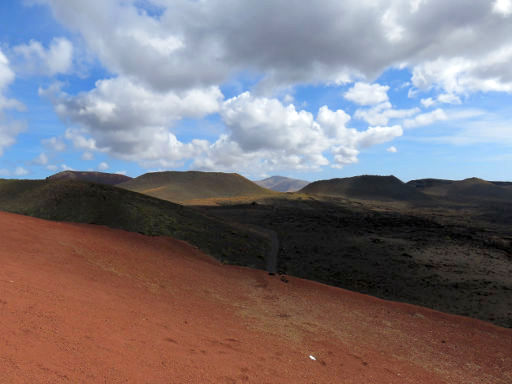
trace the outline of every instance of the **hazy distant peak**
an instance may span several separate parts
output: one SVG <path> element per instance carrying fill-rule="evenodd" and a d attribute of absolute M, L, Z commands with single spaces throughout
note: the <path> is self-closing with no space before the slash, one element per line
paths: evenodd
<path fill-rule="evenodd" d="M 297 179 L 281 176 L 273 176 L 259 181 L 255 181 L 255 183 L 262 187 L 281 192 L 294 192 L 300 190 L 310 183 L 304 180 Z"/>

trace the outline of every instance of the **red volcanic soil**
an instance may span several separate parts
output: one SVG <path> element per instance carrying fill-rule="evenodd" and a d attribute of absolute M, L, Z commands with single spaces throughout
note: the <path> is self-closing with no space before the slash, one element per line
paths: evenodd
<path fill-rule="evenodd" d="M 308 281 L 292 278 L 286 283 L 261 271 L 222 265 L 185 243 L 167 238 L 155 238 L 94 226 L 56 223 L 0 212 L 0 383 L 7 383 L 296 383 L 429 383 L 477 383 L 512 384 L 512 331 L 479 321 L 440 313 L 410 305 L 389 302 Z"/>

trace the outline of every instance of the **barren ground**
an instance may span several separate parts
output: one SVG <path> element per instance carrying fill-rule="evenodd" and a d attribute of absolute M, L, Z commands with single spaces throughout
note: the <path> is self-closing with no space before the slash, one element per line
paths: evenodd
<path fill-rule="evenodd" d="M 465 383 L 508 384 L 512 382 L 512 330 L 498 327 L 478 320 L 444 314 L 412 305 L 394 303 L 300 279 L 271 276 L 261 271 L 222 265 L 185 243 L 167 238 L 153 238 L 97 226 L 57 223 L 0 212 L 0 383 L 93 383 L 97 382 L 120 383 L 411 383 Z"/>
<path fill-rule="evenodd" d="M 228 205 L 217 207 L 202 207 L 211 214 L 217 215 L 229 222 L 256 226 L 276 233 L 279 241 L 278 270 L 291 275 L 390 300 L 419 305 L 447 313 L 473 317 L 512 329 L 512 235 L 510 231 L 511 220 L 504 217 L 503 224 L 480 219 L 482 213 L 479 209 L 455 210 L 441 207 L 437 211 L 430 207 L 421 209 L 387 204 L 373 205 L 369 202 L 296 200 L 272 199 L 263 204 Z M 488 214 L 489 218 L 501 219 L 496 209 Z"/>

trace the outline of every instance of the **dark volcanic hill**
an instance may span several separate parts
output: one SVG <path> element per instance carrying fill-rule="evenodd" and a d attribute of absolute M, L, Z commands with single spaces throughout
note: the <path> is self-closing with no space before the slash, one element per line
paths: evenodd
<path fill-rule="evenodd" d="M 491 181 L 491 183 L 497 185 L 497 186 L 508 187 L 512 187 L 512 182 L 498 181 Z"/>
<path fill-rule="evenodd" d="M 452 183 L 455 181 L 451 180 L 439 179 L 428 178 L 426 179 L 422 179 L 412 180 L 407 183 L 409 185 L 418 189 L 418 190 L 422 190 L 426 188 L 436 187 L 440 186 L 444 186 Z"/>
<path fill-rule="evenodd" d="M 125 175 L 99 172 L 70 171 L 63 171 L 51 176 L 46 179 L 51 180 L 77 180 L 97 183 L 109 185 L 116 185 L 131 180 L 132 178 Z"/>
<path fill-rule="evenodd" d="M 155 236 L 171 236 L 188 242 L 217 258 L 233 264 L 251 265 L 257 267 L 264 267 L 264 260 L 267 244 L 266 239 L 250 231 L 232 226 L 220 220 L 207 216 L 192 208 L 186 207 L 112 186 L 73 180 L 0 180 L 0 210 L 51 220 L 104 225 L 110 227 Z"/>
<path fill-rule="evenodd" d="M 280 176 L 273 176 L 263 180 L 255 181 L 255 183 L 262 187 L 276 191 L 281 192 L 294 192 L 298 191 L 310 183 L 304 180 L 296 179 Z"/>
<path fill-rule="evenodd" d="M 138 192 L 165 200 L 179 202 L 196 199 L 201 199 L 231 197 L 268 194 L 272 192 L 257 185 L 251 181 L 235 173 L 205 172 L 192 171 L 184 172 L 169 171 L 167 172 L 147 173 L 118 186 L 125 189 Z"/>
<path fill-rule="evenodd" d="M 507 182 L 491 182 L 476 178 L 471 178 L 459 181 L 437 180 L 433 179 L 415 180 L 408 183 L 414 185 L 425 194 L 432 196 L 439 197 L 453 201 L 477 201 L 482 202 L 497 201 L 512 202 L 512 190 Z"/>
<path fill-rule="evenodd" d="M 394 176 L 382 176 L 365 175 L 347 178 L 340 178 L 328 180 L 323 180 L 311 183 L 301 190 L 300 192 L 311 194 L 318 194 L 334 196 L 340 196 L 357 199 L 367 200 L 390 201 L 421 201 L 429 199 L 424 195 L 413 187 L 404 183 Z"/>

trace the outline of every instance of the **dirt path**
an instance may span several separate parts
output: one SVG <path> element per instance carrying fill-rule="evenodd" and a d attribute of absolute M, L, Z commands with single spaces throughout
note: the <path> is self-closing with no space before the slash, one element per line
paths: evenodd
<path fill-rule="evenodd" d="M 265 383 L 428 384 L 508 384 L 512 382 L 512 331 L 479 321 L 445 314 L 410 305 L 389 302 L 292 277 L 287 284 L 261 271 L 222 265 L 185 243 L 166 238 L 155 238 L 94 226 L 56 223 L 4 213 L 0 215 L 0 383 Z"/>
<path fill-rule="evenodd" d="M 271 240 L 271 246 L 269 251 L 267 255 L 266 264 L 266 271 L 272 274 L 277 274 L 278 257 L 279 249 L 279 239 L 277 233 L 274 231 L 262 228 L 261 227 L 261 231 L 264 231 Z"/>
<path fill-rule="evenodd" d="M 254 232 L 260 235 L 265 237 L 269 240 L 270 246 L 267 253 L 265 260 L 265 269 L 268 273 L 272 274 L 276 274 L 278 271 L 278 260 L 279 250 L 280 244 L 278 234 L 273 230 L 252 224 L 238 224 L 246 229 Z"/>

